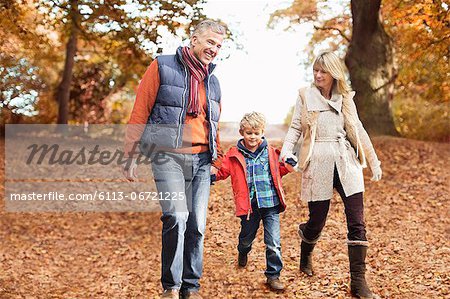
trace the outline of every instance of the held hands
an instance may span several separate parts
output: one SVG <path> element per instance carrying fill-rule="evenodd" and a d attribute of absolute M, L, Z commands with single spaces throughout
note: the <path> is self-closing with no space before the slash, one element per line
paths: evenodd
<path fill-rule="evenodd" d="M 291 172 L 296 171 L 297 167 L 296 168 L 298 160 L 296 156 L 295 157 L 295 152 L 294 154 L 290 153 L 287 153 L 282 159 L 282 160 L 285 164 L 286 168 Z"/>
<path fill-rule="evenodd" d="M 371 181 L 377 182 L 377 181 L 381 180 L 382 176 L 382 170 L 380 166 L 378 166 L 373 169 L 372 170 L 372 176 Z"/>
<path fill-rule="evenodd" d="M 210 185 L 214 185 L 214 184 L 216 180 L 216 176 L 218 172 L 218 168 L 214 167 L 216 166 L 211 166 L 210 179 Z"/>
<path fill-rule="evenodd" d="M 133 158 L 123 166 L 122 171 L 123 174 L 127 180 L 132 182 L 133 181 L 137 180 L 137 168 L 136 159 Z"/>
<path fill-rule="evenodd" d="M 210 169 L 211 174 L 217 175 L 218 171 L 218 168 L 214 167 L 216 166 L 211 166 L 211 171 Z"/>

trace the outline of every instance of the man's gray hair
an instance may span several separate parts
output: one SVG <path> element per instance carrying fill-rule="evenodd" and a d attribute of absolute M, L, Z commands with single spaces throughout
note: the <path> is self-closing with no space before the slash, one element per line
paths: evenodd
<path fill-rule="evenodd" d="M 218 34 L 225 35 L 226 33 L 226 29 L 223 25 L 216 21 L 210 20 L 204 20 L 195 26 L 195 27 L 191 35 L 191 37 L 202 34 L 203 32 L 209 29 L 214 32 Z"/>

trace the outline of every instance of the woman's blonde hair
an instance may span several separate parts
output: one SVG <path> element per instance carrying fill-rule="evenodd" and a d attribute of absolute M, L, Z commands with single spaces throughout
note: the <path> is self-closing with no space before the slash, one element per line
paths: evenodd
<path fill-rule="evenodd" d="M 324 51 L 319 54 L 314 60 L 313 67 L 320 67 L 326 72 L 330 73 L 330 74 L 334 79 L 334 85 L 336 86 L 338 94 L 346 95 L 352 90 L 346 80 L 345 75 L 346 70 L 345 66 L 342 61 L 334 52 L 330 51 Z"/>
<path fill-rule="evenodd" d="M 252 112 L 250 113 L 246 113 L 243 117 L 240 122 L 240 130 L 242 130 L 247 127 L 248 128 L 249 127 L 253 129 L 259 129 L 264 130 L 266 125 L 266 121 L 265 117 L 262 113 L 256 112 Z"/>

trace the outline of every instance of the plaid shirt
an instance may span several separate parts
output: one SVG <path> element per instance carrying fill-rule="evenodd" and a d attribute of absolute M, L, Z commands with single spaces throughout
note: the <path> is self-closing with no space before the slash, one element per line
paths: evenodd
<path fill-rule="evenodd" d="M 272 178 L 269 165 L 269 160 L 268 153 L 267 142 L 264 138 L 263 141 L 259 147 L 255 152 L 251 152 L 245 147 L 241 141 L 238 142 L 238 148 L 244 156 L 246 162 L 247 178 L 247 183 L 249 190 L 249 196 L 252 201 L 256 199 L 259 208 L 270 208 L 279 205 L 280 203 Z"/>

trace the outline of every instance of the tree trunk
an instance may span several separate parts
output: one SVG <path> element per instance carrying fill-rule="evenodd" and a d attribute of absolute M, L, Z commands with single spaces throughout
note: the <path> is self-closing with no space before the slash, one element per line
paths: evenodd
<path fill-rule="evenodd" d="M 69 15 L 71 19 L 71 27 L 70 36 L 66 46 L 66 55 L 64 68 L 63 73 L 63 77 L 58 87 L 57 92 L 57 102 L 59 103 L 57 124 L 68 124 L 68 115 L 69 111 L 68 106 L 70 95 L 70 90 L 73 74 L 74 60 L 77 50 L 78 24 L 79 15 L 78 6 L 78 0 L 70 0 L 70 11 Z"/>
<path fill-rule="evenodd" d="M 10 107 L 6 105 L 0 110 L 0 138 L 1 138 L 5 137 L 6 129 L 6 124 L 20 124 L 23 118 L 23 116 L 19 114 L 13 112 L 11 108 Z"/>
<path fill-rule="evenodd" d="M 372 134 L 393 135 L 398 135 L 394 125 L 391 107 L 391 102 L 393 97 L 395 74 L 396 74 L 393 56 L 393 48 L 391 39 L 384 30 L 380 18 L 380 10 L 381 0 L 351 0 L 351 8 L 353 23 L 353 29 L 352 38 L 347 53 L 345 61 L 349 71 L 351 83 L 353 88 L 356 92 L 355 102 L 358 108 L 359 115 L 366 129 Z"/>

